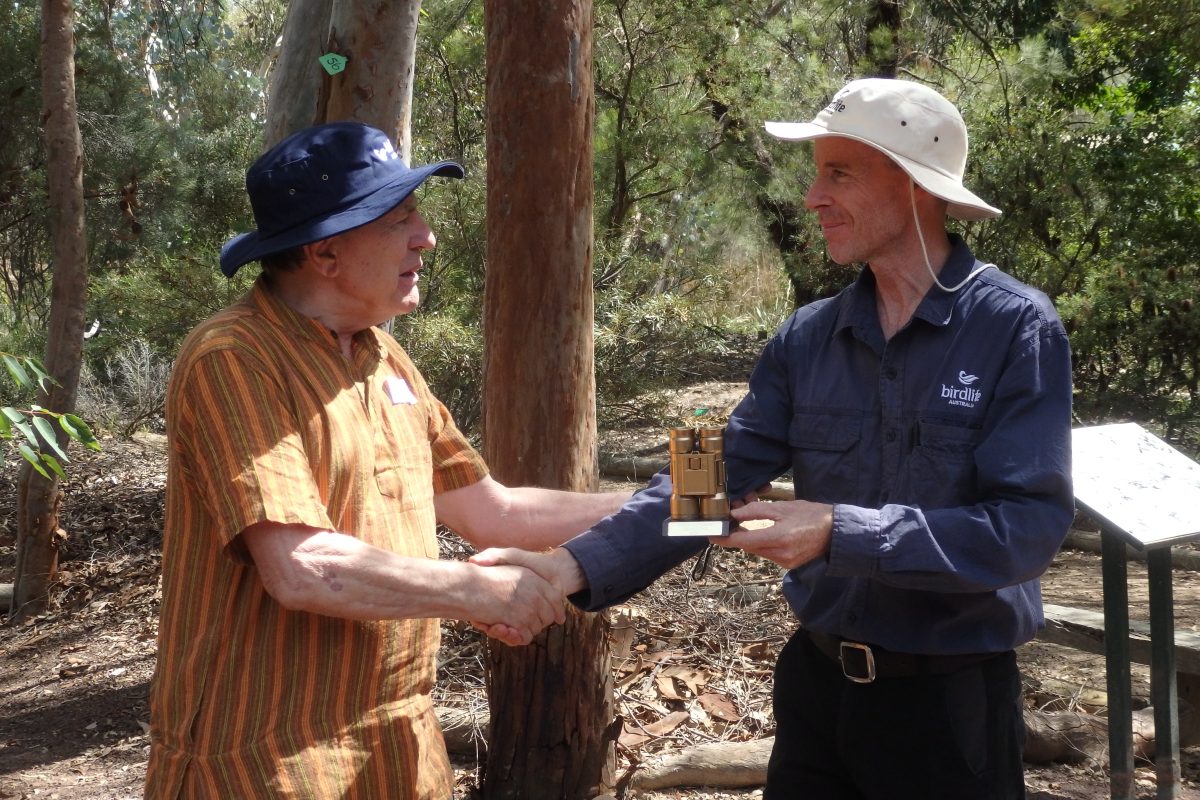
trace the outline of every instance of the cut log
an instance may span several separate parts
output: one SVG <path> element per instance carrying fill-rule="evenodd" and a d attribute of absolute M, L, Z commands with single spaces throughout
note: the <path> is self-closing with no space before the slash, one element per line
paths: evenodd
<path fill-rule="evenodd" d="M 668 462 L 665 457 L 646 457 L 628 456 L 602 451 L 599 455 L 599 466 L 601 475 L 612 478 L 624 478 L 645 483 L 658 472 L 667 468 Z M 771 483 L 771 488 L 764 494 L 759 495 L 761 499 L 776 500 L 790 500 L 795 499 L 793 483 L 785 481 L 776 481 Z"/>
<path fill-rule="evenodd" d="M 1179 714 L 1179 742 L 1184 748 L 1200 742 L 1200 714 L 1195 712 L 1200 706 L 1200 634 L 1190 631 L 1177 629 L 1174 634 Z M 1046 626 L 1038 635 L 1039 640 L 1101 655 L 1105 653 L 1104 617 L 1101 612 L 1043 603 Z M 1130 661 L 1143 664 L 1150 664 L 1151 648 L 1148 623 L 1130 619 L 1129 647 Z"/>
<path fill-rule="evenodd" d="M 436 710 L 437 718 L 441 726 L 447 749 L 451 754 L 467 756 L 477 756 L 486 750 L 486 735 L 488 724 L 488 710 L 484 706 L 478 713 L 468 708 L 438 706 Z"/>
<path fill-rule="evenodd" d="M 1023 757 L 1025 762 L 1033 764 L 1062 763 L 1075 764 L 1090 761 L 1106 765 L 1108 758 L 1108 731 L 1106 718 L 1075 712 L 1041 712 L 1025 710 L 1026 739 Z M 1134 756 L 1152 760 L 1154 752 L 1154 734 L 1153 707 L 1133 711 Z"/>
<path fill-rule="evenodd" d="M 1105 688 L 1097 688 L 1074 681 L 1067 681 L 1051 676 L 1037 678 L 1026 674 L 1024 692 L 1026 698 L 1034 707 L 1043 712 L 1078 711 L 1089 714 L 1104 713 L 1108 706 L 1108 696 Z M 1140 690 L 1132 699 L 1135 708 L 1141 708 L 1150 704 L 1148 693 Z M 1137 691 L 1142 688 L 1136 685 L 1133 690 Z"/>
<path fill-rule="evenodd" d="M 1040 640 L 1102 655 L 1105 653 L 1105 633 L 1103 612 L 1045 603 L 1043 609 L 1047 627 L 1037 634 Z M 1177 672 L 1200 675 L 1200 634 L 1184 630 L 1176 630 L 1174 636 Z M 1151 652 L 1149 624 L 1138 620 L 1129 620 L 1130 659 L 1135 663 L 1149 664 Z"/>
<path fill-rule="evenodd" d="M 773 742 L 773 737 L 746 742 L 725 742 L 704 744 L 686 748 L 677 752 L 648 759 L 635 773 L 632 784 L 635 789 L 657 789 L 688 786 L 702 786 L 718 788 L 742 788 L 764 785 L 766 777 L 766 769 Z"/>

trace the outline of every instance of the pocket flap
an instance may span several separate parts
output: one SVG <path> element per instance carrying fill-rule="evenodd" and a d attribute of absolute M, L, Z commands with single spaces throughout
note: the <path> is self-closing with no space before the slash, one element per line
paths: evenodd
<path fill-rule="evenodd" d="M 960 454 L 973 453 L 981 438 L 981 431 L 976 428 L 926 420 L 918 420 L 920 446 L 934 450 Z"/>
<path fill-rule="evenodd" d="M 861 417 L 855 416 L 815 412 L 798 412 L 793 415 L 789 430 L 789 445 L 796 448 L 832 451 L 845 451 L 857 444 L 861 437 Z"/>

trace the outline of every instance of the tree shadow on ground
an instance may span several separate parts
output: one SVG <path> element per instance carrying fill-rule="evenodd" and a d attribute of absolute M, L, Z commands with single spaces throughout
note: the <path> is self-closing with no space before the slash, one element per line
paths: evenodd
<path fill-rule="evenodd" d="M 61 762 L 102 746 L 111 745 L 131 735 L 141 734 L 143 730 L 139 721 L 147 717 L 149 678 L 128 685 L 109 687 L 81 684 L 77 690 L 62 691 L 47 697 L 41 688 L 29 687 L 27 699 L 9 705 L 9 711 L 0 722 L 0 741 L 4 746 L 0 753 L 0 776 L 16 773 L 33 767 Z"/>

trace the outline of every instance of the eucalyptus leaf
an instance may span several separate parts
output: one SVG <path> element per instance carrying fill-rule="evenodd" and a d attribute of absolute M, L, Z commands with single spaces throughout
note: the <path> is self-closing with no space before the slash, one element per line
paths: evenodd
<path fill-rule="evenodd" d="M 98 452 L 101 448 L 92 430 L 85 420 L 74 414 L 67 413 L 60 416 L 60 423 L 66 430 L 69 423 L 71 429 L 67 432 L 87 447 Z"/>
<path fill-rule="evenodd" d="M 45 446 L 49 447 L 63 462 L 69 461 L 69 458 L 59 445 L 57 439 L 57 434 L 49 420 L 44 416 L 40 416 L 33 417 L 33 424 L 44 441 Z"/>
<path fill-rule="evenodd" d="M 42 391 L 48 392 L 50 386 L 61 386 L 61 384 L 52 377 L 36 359 L 29 358 L 26 362 L 26 367 L 35 374 L 38 385 Z"/>
<path fill-rule="evenodd" d="M 40 447 L 37 436 L 29 422 L 24 420 L 14 423 L 14 426 L 25 438 L 31 447 L 37 448 Z"/>
<path fill-rule="evenodd" d="M 59 461 L 49 454 L 42 454 L 41 458 L 44 464 L 50 467 L 51 470 L 61 479 L 65 480 L 67 477 Z"/>
<path fill-rule="evenodd" d="M 30 464 L 36 471 L 48 480 L 52 478 L 42 465 L 40 455 L 29 447 L 25 445 L 20 445 L 19 448 L 21 454 Z"/>
<path fill-rule="evenodd" d="M 15 383 L 22 388 L 32 388 L 34 384 L 21 362 L 18 358 L 10 354 L 4 354 L 2 358 L 6 367 Z"/>

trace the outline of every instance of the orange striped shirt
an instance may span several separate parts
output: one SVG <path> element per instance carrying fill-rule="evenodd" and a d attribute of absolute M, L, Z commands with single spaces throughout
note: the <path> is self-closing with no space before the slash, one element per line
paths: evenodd
<path fill-rule="evenodd" d="M 152 746 L 145 791 L 149 798 L 450 798 L 452 775 L 430 698 L 440 631 L 436 620 L 354 621 L 286 610 L 267 594 L 238 535 L 262 520 L 339 531 L 402 555 L 437 558 L 433 493 L 470 485 L 486 475 L 486 467 L 460 433 L 399 344 L 374 327 L 355 335 L 352 360 L 342 355 L 332 334 L 315 321 L 298 315 L 268 292 L 261 281 L 240 302 L 199 326 L 184 342 L 174 368 L 167 405 L 169 458 L 158 662 L 151 693 Z"/>

